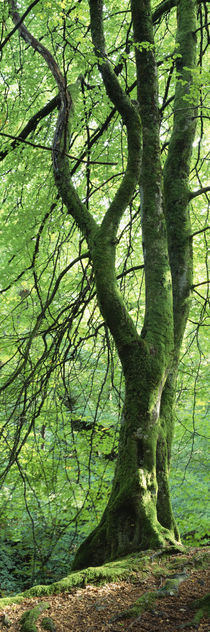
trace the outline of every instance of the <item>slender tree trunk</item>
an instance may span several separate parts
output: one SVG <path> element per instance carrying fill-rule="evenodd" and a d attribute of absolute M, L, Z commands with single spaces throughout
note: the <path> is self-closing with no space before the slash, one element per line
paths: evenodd
<path fill-rule="evenodd" d="M 192 149 L 196 126 L 196 107 L 186 101 L 193 78 L 193 70 L 196 64 L 196 0 L 180 0 L 177 4 L 177 31 L 176 42 L 179 55 L 176 65 L 179 79 L 176 84 L 174 107 L 174 123 L 164 170 L 164 194 L 169 256 L 172 277 L 173 297 L 174 343 L 173 363 L 166 382 L 162 396 L 160 416 L 161 426 L 157 447 L 157 465 L 158 495 L 157 510 L 160 523 L 170 527 L 170 499 L 168 489 L 168 477 L 173 433 L 174 417 L 173 413 L 175 402 L 177 375 L 180 351 L 190 308 L 193 267 L 191 229 L 188 204 L 189 200 L 188 182 Z M 166 454 L 164 470 L 162 458 L 163 449 Z"/>
<path fill-rule="evenodd" d="M 157 503 L 157 517 L 162 526 L 170 530 L 174 530 L 175 537 L 179 541 L 179 534 L 177 526 L 174 519 L 171 504 L 169 484 L 169 478 L 172 444 L 174 428 L 174 412 L 176 389 L 176 382 L 177 372 L 175 366 L 174 369 L 170 369 L 162 394 L 160 412 L 160 420 L 156 453 L 156 471 L 158 488 Z"/>

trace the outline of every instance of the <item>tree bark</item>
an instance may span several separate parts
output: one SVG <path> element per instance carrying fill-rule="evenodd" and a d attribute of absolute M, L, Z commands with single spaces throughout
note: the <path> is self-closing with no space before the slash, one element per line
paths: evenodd
<path fill-rule="evenodd" d="M 176 528 L 168 495 L 165 501 L 165 507 L 161 507 L 157 512 L 158 488 L 158 482 L 156 466 L 156 456 L 158 448 L 158 460 L 164 485 L 163 496 L 168 488 L 168 456 L 165 448 L 166 442 L 158 443 L 160 435 L 159 412 L 161 396 L 161 386 L 157 395 L 156 364 L 150 356 L 143 340 L 137 337 L 133 344 L 129 344 L 125 350 L 124 374 L 125 378 L 125 401 L 121 424 L 119 443 L 119 453 L 110 498 L 99 525 L 90 535 L 80 547 L 74 560 L 73 569 L 80 568 L 90 565 L 97 565 L 140 549 L 157 548 L 171 544 L 178 544 L 179 540 L 178 532 Z M 167 506 L 167 519 L 165 519 L 165 512 Z"/>
<path fill-rule="evenodd" d="M 138 108 L 123 90 L 106 55 L 103 27 L 103 0 L 89 0 L 92 38 L 98 65 L 107 94 L 121 117 L 127 131 L 128 159 L 124 176 L 112 202 L 104 215 L 103 221 L 98 225 L 86 206 L 80 199 L 72 183 L 67 153 L 69 134 L 69 116 L 71 112 L 72 101 L 60 69 L 49 51 L 21 24 L 19 29 L 22 36 L 46 61 L 57 83 L 61 102 L 53 145 L 53 164 L 55 181 L 61 198 L 86 240 L 93 266 L 99 308 L 114 339 L 125 379 L 125 400 L 119 439 L 119 453 L 110 498 L 99 525 L 84 542 L 77 553 L 73 565 L 74 569 L 104 562 L 140 549 L 154 548 L 180 542 L 171 506 L 168 481 L 174 420 L 173 413 L 179 355 L 189 310 L 192 275 L 192 258 L 188 209 L 189 194 L 188 185 L 191 152 L 195 129 L 194 111 L 185 99 L 191 80 L 195 60 L 196 0 L 177 0 L 177 42 L 180 56 L 177 60 L 178 75 L 174 105 L 174 124 L 163 177 L 160 155 L 160 130 L 157 70 L 154 45 L 153 22 L 150 0 L 134 0 L 130 2 L 135 42 Z M 139 182 L 140 186 L 146 298 L 143 330 L 139 335 L 118 289 L 115 269 L 116 239 L 120 220 Z M 19 20 L 15 0 L 10 0 L 11 13 L 16 24 Z M 159 7 L 167 10 L 176 3 L 164 1 Z"/>
<path fill-rule="evenodd" d="M 97 280 L 97 261 L 95 265 L 98 297 L 102 312 L 115 340 L 125 377 L 125 402 L 119 440 L 119 454 L 110 498 L 99 525 L 88 537 L 78 550 L 73 565 L 73 569 L 104 562 L 140 549 L 160 547 L 180 543 L 179 534 L 172 511 L 169 488 L 169 473 L 174 421 L 174 408 L 179 354 L 188 315 L 192 268 L 188 206 L 189 194 L 187 186 L 192 146 L 195 130 L 194 114 L 190 115 L 184 97 L 189 87 L 195 62 L 195 42 L 196 2 L 179 0 L 177 11 L 177 39 L 181 56 L 177 64 L 185 83 L 178 81 L 176 90 L 174 124 L 165 170 L 164 187 L 164 202 L 162 195 L 162 177 L 160 161 L 157 74 L 154 53 L 150 3 L 131 0 L 131 4 L 136 50 L 136 60 L 139 104 L 142 126 L 143 143 L 142 166 L 140 177 L 146 294 L 146 306 L 144 324 L 140 337 L 134 330 L 122 305 L 119 312 L 114 283 L 105 284 Z M 149 42 L 150 48 L 139 47 L 140 42 Z M 112 295 L 107 303 L 111 285 Z M 106 270 L 106 258 L 102 265 Z"/>

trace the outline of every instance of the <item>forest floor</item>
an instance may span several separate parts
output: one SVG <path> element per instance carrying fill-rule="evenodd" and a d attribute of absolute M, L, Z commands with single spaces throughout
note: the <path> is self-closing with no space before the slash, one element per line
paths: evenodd
<path fill-rule="evenodd" d="M 25 631 L 19 620 L 25 611 L 47 602 L 46 610 L 39 615 L 35 624 L 31 629 L 43 632 L 43 620 L 46 616 L 51 618 L 51 627 L 45 628 L 54 632 L 175 632 L 182 630 L 204 632 L 209 632 L 210 626 L 206 613 L 201 612 L 194 622 L 195 612 L 194 601 L 205 596 L 209 590 L 208 583 L 208 547 L 201 549 L 193 547 L 174 554 L 163 555 L 150 551 L 149 557 L 131 558 L 135 561 L 134 568 L 126 579 L 122 579 L 119 572 L 119 577 L 102 585 L 98 585 L 88 582 L 84 587 L 78 586 L 66 587 L 65 591 L 43 596 L 42 591 L 38 591 L 38 596 L 28 597 L 29 590 L 21 594 L 21 603 L 11 603 L 12 599 L 8 600 L 0 600 L 0 632 L 5 632 L 6 628 L 13 632 Z M 167 584 L 168 578 L 179 578 L 183 577 L 176 589 L 163 589 Z M 146 608 L 143 612 L 141 600 L 141 611 L 137 610 L 141 596 L 144 600 Z M 83 584 L 85 584 L 85 571 L 83 571 Z M 151 601 L 151 593 L 155 599 Z"/>

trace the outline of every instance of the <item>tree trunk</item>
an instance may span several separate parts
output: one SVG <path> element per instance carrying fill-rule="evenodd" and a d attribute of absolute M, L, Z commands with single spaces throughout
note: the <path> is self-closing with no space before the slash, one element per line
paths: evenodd
<path fill-rule="evenodd" d="M 172 513 L 169 485 L 169 478 L 171 454 L 174 426 L 174 413 L 176 389 L 176 383 L 177 371 L 175 366 L 174 369 L 170 369 L 162 394 L 160 412 L 160 421 L 156 454 L 156 471 L 158 487 L 157 504 L 157 517 L 162 526 L 170 530 L 173 529 L 177 540 L 179 540 L 179 533 Z"/>
<path fill-rule="evenodd" d="M 100 226 L 80 198 L 71 180 L 68 155 L 69 119 L 72 109 L 72 100 L 66 85 L 66 81 L 51 53 L 29 33 L 17 14 L 15 0 L 10 0 L 10 11 L 23 39 L 43 57 L 56 80 L 59 91 L 60 106 L 53 144 L 53 162 L 55 182 L 62 200 L 87 242 L 94 273 L 99 307 L 115 342 L 125 379 L 125 400 L 119 440 L 119 453 L 110 498 L 99 525 L 81 546 L 74 560 L 73 568 L 80 568 L 92 564 L 98 564 L 136 550 L 162 546 L 180 541 L 172 512 L 168 481 L 173 431 L 173 412 L 179 355 L 189 310 L 192 275 L 192 260 L 190 226 L 187 207 L 189 199 L 188 182 L 191 154 L 196 122 L 194 109 L 186 100 L 191 82 L 196 53 L 196 0 L 180 0 L 160 3 L 159 9 L 177 4 L 177 76 L 174 105 L 174 122 L 163 176 L 160 149 L 160 118 L 157 71 L 154 44 L 151 0 L 130 0 L 135 48 L 138 105 L 129 98 L 117 77 L 106 53 L 103 25 L 103 0 L 89 0 L 92 40 L 99 69 L 108 97 L 115 107 L 127 132 L 128 159 L 126 169 L 118 189 L 104 216 Z M 117 233 L 121 219 L 136 190 L 140 184 L 145 282 L 145 316 L 141 336 L 137 331 L 117 286 L 115 263 Z"/>
<path fill-rule="evenodd" d="M 161 427 L 159 414 L 162 390 L 161 384 L 157 393 L 156 364 L 151 356 L 149 360 L 145 343 L 140 338 L 128 346 L 124 368 L 125 380 L 125 401 L 121 424 L 119 444 L 119 454 L 110 499 L 99 524 L 81 546 L 74 560 L 73 569 L 100 564 L 133 551 L 150 548 L 157 548 L 169 544 L 178 544 L 179 537 L 173 516 L 170 501 L 168 485 L 168 451 L 167 440 Z"/>
<path fill-rule="evenodd" d="M 114 338 L 125 377 L 125 401 L 119 441 L 119 454 L 109 502 L 98 526 L 83 543 L 76 555 L 73 568 L 102 563 L 136 550 L 164 546 L 170 543 L 180 543 L 179 535 L 172 512 L 169 489 L 169 472 L 174 420 L 174 407 L 177 371 L 180 350 L 189 310 L 189 301 L 192 278 L 192 256 L 190 244 L 190 227 L 188 213 L 188 191 L 187 186 L 192 145 L 195 131 L 195 121 L 193 108 L 186 116 L 186 104 L 185 97 L 192 79 L 191 69 L 195 63 L 196 2 L 189 0 L 179 0 L 177 11 L 177 42 L 179 46 L 178 71 L 182 81 L 176 83 L 174 125 L 165 168 L 164 187 L 165 198 L 162 202 L 162 181 L 159 146 L 159 128 L 157 74 L 153 48 L 153 34 L 150 3 L 131 0 L 134 36 L 137 43 L 148 41 L 152 49 L 136 48 L 136 58 L 138 98 L 142 125 L 143 145 L 140 185 L 142 206 L 142 223 L 146 295 L 145 317 L 141 337 L 137 333 L 117 290 L 114 266 L 114 250 L 110 243 L 110 234 L 104 221 L 99 232 L 98 250 L 92 253 L 94 265 L 98 298 L 101 311 Z"/>

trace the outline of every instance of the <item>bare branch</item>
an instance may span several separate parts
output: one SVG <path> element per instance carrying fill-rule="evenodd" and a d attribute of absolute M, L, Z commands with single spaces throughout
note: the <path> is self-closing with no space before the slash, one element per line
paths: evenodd
<path fill-rule="evenodd" d="M 144 269 L 144 264 L 140 265 L 134 266 L 124 271 L 124 272 L 119 274 L 118 276 L 117 274 L 117 279 L 120 279 L 125 277 L 126 275 L 131 273 L 131 272 L 139 270 Z"/>
<path fill-rule="evenodd" d="M 1 132 L 0 131 L 0 136 L 4 136 L 14 140 L 16 144 L 21 143 L 29 145 L 34 148 L 38 148 L 44 150 L 52 152 L 52 147 L 47 147 L 44 145 L 40 144 L 36 144 L 30 141 L 23 140 L 20 135 L 16 137 L 12 135 Z M 88 162 L 92 164 L 110 165 L 112 166 L 118 164 L 115 162 L 111 162 L 91 161 L 89 160 Z M 71 159 L 76 160 L 77 160 L 77 157 L 69 154 L 65 152 L 65 156 Z M 80 162 L 85 162 L 86 164 L 87 160 L 80 159 Z"/>
<path fill-rule="evenodd" d="M 210 226 L 208 226 L 204 228 L 194 232 L 193 234 L 192 232 L 191 238 L 192 238 L 197 235 L 205 232 L 210 229 Z"/>
<path fill-rule="evenodd" d="M 190 193 L 189 196 L 189 200 L 191 200 L 200 195 L 207 193 L 209 190 L 210 192 L 210 186 L 206 186 L 208 187 L 204 187 L 196 191 Z"/>
<path fill-rule="evenodd" d="M 197 284 L 192 285 L 191 288 L 192 289 L 193 289 L 202 285 L 204 285 L 209 284 L 209 280 L 207 280 L 202 282 L 201 282 Z"/>

